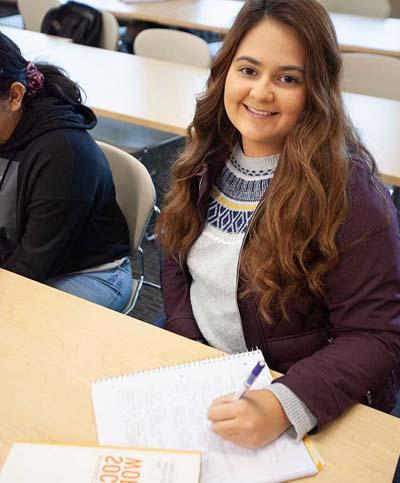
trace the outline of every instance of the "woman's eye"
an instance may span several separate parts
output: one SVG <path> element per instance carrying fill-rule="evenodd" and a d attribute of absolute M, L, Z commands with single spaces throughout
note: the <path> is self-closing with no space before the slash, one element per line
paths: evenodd
<path fill-rule="evenodd" d="M 298 80 L 295 78 L 291 76 L 287 75 L 283 76 L 279 79 L 285 83 L 291 84 L 294 83 L 298 83 Z"/>
<path fill-rule="evenodd" d="M 256 71 L 253 69 L 248 67 L 244 67 L 239 69 L 241 73 L 242 73 L 248 76 L 251 76 L 256 74 Z"/>

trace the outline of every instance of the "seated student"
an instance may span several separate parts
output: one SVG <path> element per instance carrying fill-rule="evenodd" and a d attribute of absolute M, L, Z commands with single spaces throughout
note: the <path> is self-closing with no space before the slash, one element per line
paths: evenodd
<path fill-rule="evenodd" d="M 394 209 L 388 194 L 377 178 L 375 163 L 346 116 L 340 90 L 342 61 L 334 30 L 326 11 L 315 0 L 250 0 L 245 3 L 212 66 L 206 94 L 199 98 L 186 149 L 174 166 L 172 188 L 157 229 L 166 257 L 163 270 L 163 286 L 167 329 L 231 353 L 259 347 L 271 368 L 284 373 L 268 390 L 250 390 L 243 399 L 231 403 L 229 395 L 214 401 L 207 414 L 217 435 L 245 447 L 262 447 L 286 430 L 299 439 L 310 430 L 318 430 L 359 401 L 388 412 L 394 406 L 400 358 L 400 244 Z"/>
<path fill-rule="evenodd" d="M 80 89 L 56 67 L 49 65 L 35 65 L 22 57 L 19 48 L 7 37 L 0 33 L 0 253 L 3 268 L 119 311 L 126 305 L 131 291 L 131 270 L 129 260 L 129 240 L 126 222 L 116 202 L 112 175 L 106 159 L 87 131 L 95 126 L 97 120 L 91 110 L 81 104 Z"/>

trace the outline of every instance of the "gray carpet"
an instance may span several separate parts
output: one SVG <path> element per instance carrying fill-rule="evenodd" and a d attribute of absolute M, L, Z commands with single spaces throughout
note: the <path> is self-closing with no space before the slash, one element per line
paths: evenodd
<path fill-rule="evenodd" d="M 150 173 L 156 188 L 157 196 L 157 205 L 161 208 L 163 204 L 164 197 L 169 188 L 170 180 L 170 169 L 171 165 L 178 156 L 184 145 L 184 138 L 180 137 L 175 137 L 170 141 L 165 142 L 154 147 L 147 148 L 139 152 L 134 153 L 135 157 L 141 160 Z M 163 306 L 161 293 L 158 290 L 144 286 L 137 303 L 130 315 L 147 322 L 151 323 L 163 316 Z M 158 284 L 160 283 L 160 272 L 159 251 L 154 241 L 144 241 L 142 247 L 144 252 L 145 268 L 145 279 Z M 149 234 L 153 233 L 155 218 L 150 221 Z"/>
<path fill-rule="evenodd" d="M 163 305 L 161 292 L 159 290 L 149 287 L 143 286 L 138 301 L 130 315 L 131 316 L 146 322 L 152 323 L 163 316 Z M 159 275 L 159 261 L 158 252 L 154 241 L 145 241 L 142 245 L 145 256 L 145 279 L 154 283 L 160 284 Z"/>
<path fill-rule="evenodd" d="M 0 17 L 10 16 L 13 15 L 18 14 L 18 9 L 16 5 L 16 4 L 5 2 L 0 1 Z"/>

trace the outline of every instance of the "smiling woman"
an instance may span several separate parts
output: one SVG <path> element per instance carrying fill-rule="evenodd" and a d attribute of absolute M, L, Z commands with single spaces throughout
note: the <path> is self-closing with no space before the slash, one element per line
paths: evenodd
<path fill-rule="evenodd" d="M 394 209 L 389 196 L 376 177 L 375 162 L 353 128 L 344 111 L 340 90 L 342 61 L 330 17 L 316 0 L 247 0 L 212 65 L 206 92 L 198 100 L 194 120 L 189 130 L 186 149 L 174 165 L 172 187 L 158 225 L 158 234 L 166 255 L 163 270 L 163 290 L 167 329 L 231 353 L 259 347 L 270 367 L 285 374 L 266 390 L 247 392 L 246 397 L 233 403 L 227 395 L 211 404 L 208 415 L 215 433 L 241 446 L 261 447 L 286 430 L 299 439 L 311 429 L 318 430 L 344 412 L 350 406 L 360 401 L 389 412 L 395 402 L 400 363 L 400 246 Z"/>
<path fill-rule="evenodd" d="M 297 35 L 290 29 L 280 23 L 269 20 L 265 20 L 254 27 L 242 40 L 226 77 L 224 96 L 225 110 L 231 122 L 242 135 L 241 141 L 244 154 L 251 157 L 259 157 L 281 153 L 284 142 L 303 110 L 305 101 L 304 73 L 305 69 L 305 52 Z M 264 46 L 269 45 L 268 51 Z"/>

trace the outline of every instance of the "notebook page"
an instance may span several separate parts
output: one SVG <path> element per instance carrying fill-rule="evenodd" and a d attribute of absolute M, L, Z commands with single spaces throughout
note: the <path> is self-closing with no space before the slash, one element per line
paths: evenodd
<path fill-rule="evenodd" d="M 242 481 L 263 482 L 282 481 L 316 473 L 316 469 L 303 443 L 296 443 L 285 435 L 267 447 L 259 450 L 246 450 L 221 439 L 211 431 L 211 425 L 206 416 L 208 408 L 213 400 L 222 395 L 236 391 L 258 361 L 264 359 L 260 351 L 253 352 L 152 371 L 98 382 L 93 385 L 92 393 L 99 443 L 105 444 L 197 450 L 203 452 L 202 465 L 202 483 L 216 483 Z M 263 388 L 272 381 L 269 371 L 264 369 L 251 389 Z"/>

